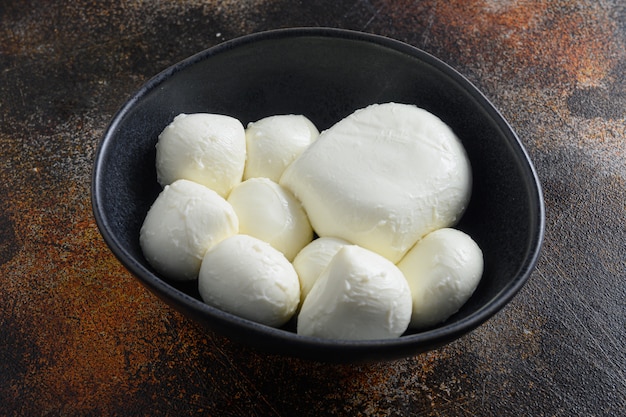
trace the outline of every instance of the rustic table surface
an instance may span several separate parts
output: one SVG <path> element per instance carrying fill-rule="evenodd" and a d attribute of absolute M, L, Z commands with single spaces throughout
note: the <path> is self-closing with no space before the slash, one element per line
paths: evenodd
<path fill-rule="evenodd" d="M 152 1 L 130 0 L 88 1 L 0 1 L 0 415 L 148 415 L 275 416 L 340 415 L 610 416 L 626 414 L 626 4 L 621 0 L 497 1 L 490 0 L 414 1 L 359 0 L 292 1 Z M 207 332 L 157 299 L 120 265 L 103 242 L 91 214 L 90 175 L 96 146 L 115 111 L 147 79 L 179 60 L 223 41 L 254 32 L 293 26 L 328 26 L 371 32 L 404 41 L 443 59 L 471 80 L 496 105 L 518 133 L 536 167 L 544 189 L 547 228 L 542 254 L 535 272 L 518 296 L 503 310 L 476 331 L 439 350 L 390 363 L 331 365 L 266 355 Z"/>

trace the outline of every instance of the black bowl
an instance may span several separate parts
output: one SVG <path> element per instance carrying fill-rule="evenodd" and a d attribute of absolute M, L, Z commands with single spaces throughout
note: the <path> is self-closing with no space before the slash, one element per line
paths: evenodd
<path fill-rule="evenodd" d="M 258 33 L 226 42 L 197 54 L 169 68 L 149 81 L 124 105 L 111 122 L 97 151 L 92 180 L 92 201 L 95 218 L 105 241 L 123 265 L 160 298 L 193 319 L 226 336 L 265 351 L 323 361 L 344 362 L 394 359 L 413 355 L 439 347 L 473 330 L 505 306 L 525 283 L 537 261 L 544 233 L 544 208 L 539 182 L 529 157 L 512 129 L 490 102 L 465 78 L 440 60 L 407 44 L 376 35 L 328 28 L 300 28 Z M 393 102 L 416 104 L 437 115 L 455 131 L 465 146 L 473 168 L 473 194 L 468 208 L 457 227 L 472 236 L 484 251 L 485 271 L 479 287 L 459 312 L 437 327 L 390 340 L 358 341 L 338 341 L 299 336 L 293 332 L 293 325 L 277 329 L 258 324 L 208 306 L 201 301 L 194 285 L 173 284 L 156 274 L 142 254 L 139 244 L 139 231 L 145 215 L 160 190 L 155 172 L 155 143 L 160 132 L 179 113 L 205 112 L 226 114 L 238 118 L 243 124 L 276 114 L 304 114 L 322 131 L 356 110 L 371 103 Z"/>

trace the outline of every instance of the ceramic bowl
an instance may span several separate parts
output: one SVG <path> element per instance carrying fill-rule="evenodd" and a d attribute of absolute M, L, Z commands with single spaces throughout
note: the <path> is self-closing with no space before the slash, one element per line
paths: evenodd
<path fill-rule="evenodd" d="M 434 349 L 452 341 L 475 329 L 505 306 L 526 282 L 536 263 L 544 233 L 544 209 L 540 185 L 532 164 L 518 137 L 494 106 L 465 78 L 449 66 L 431 55 L 402 42 L 371 34 L 328 28 L 297 28 L 258 33 L 225 42 L 185 59 L 152 78 L 132 96 L 113 118 L 99 146 L 95 160 L 92 183 L 92 200 L 95 219 L 105 241 L 120 262 L 157 296 L 194 320 L 227 337 L 266 352 L 333 362 L 375 361 L 397 359 Z M 244 125 L 270 115 L 285 114 L 304 114 L 322 131 L 356 110 L 371 104 L 393 102 L 414 104 L 436 114 L 457 133 L 467 152 L 473 169 L 473 190 L 468 209 L 456 227 L 472 236 L 484 252 L 485 269 L 481 282 L 470 300 L 454 315 L 437 327 L 422 332 L 410 332 L 396 339 L 364 341 L 326 340 L 296 335 L 292 323 L 284 328 L 271 328 L 210 307 L 200 300 L 195 284 L 175 284 L 158 275 L 145 260 L 139 244 L 139 231 L 147 211 L 161 189 L 156 180 L 155 146 L 159 133 L 180 113 L 204 112 L 225 114 L 238 118 Z"/>

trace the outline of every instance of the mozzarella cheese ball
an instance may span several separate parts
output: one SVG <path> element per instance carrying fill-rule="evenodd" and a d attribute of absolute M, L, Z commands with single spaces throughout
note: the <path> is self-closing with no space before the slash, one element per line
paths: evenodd
<path fill-rule="evenodd" d="M 228 195 L 233 186 L 241 182 L 246 158 L 245 130 L 240 121 L 232 117 L 215 114 L 196 113 L 198 114 L 180 114 L 160 133 L 156 147 L 156 165 L 158 182 L 163 186 L 171 183 L 179 179 L 185 179 L 193 181 L 212 189 L 224 198 Z"/>
<path fill-rule="evenodd" d="M 178 180 L 164 188 L 149 210 L 140 231 L 140 245 L 147 260 L 158 272 L 169 279 L 183 281 L 196 279 L 203 258 L 207 250 L 222 240 L 238 232 L 238 219 L 231 205 L 215 192 L 202 185 L 186 180 Z"/>
<path fill-rule="evenodd" d="M 344 246 L 352 244 L 342 239 L 329 237 L 323 237 L 314 240 L 302 249 L 296 256 L 293 261 L 294 267 L 299 276 L 301 288 L 301 299 L 303 302 L 316 281 L 326 267 L 337 252 Z"/>
<path fill-rule="evenodd" d="M 307 117 L 300 115 L 278 115 L 268 117 L 249 124 L 246 130 L 247 158 L 243 180 L 256 177 L 265 177 L 278 182 L 285 168 L 295 160 L 320 134 L 314 124 Z"/>
<path fill-rule="evenodd" d="M 416 329 L 420 329 L 432 326 L 444 321 L 461 308 L 474 292 L 482 276 L 483 270 L 483 259 L 482 252 L 478 246 L 466 233 L 450 228 L 444 228 L 430 233 L 417 243 L 398 264 L 398 268 L 403 272 L 410 286 L 413 300 L 413 309 L 410 327 Z"/>
<path fill-rule="evenodd" d="M 406 280 L 398 268 L 388 260 L 375 253 L 355 245 L 348 245 L 340 249 L 320 276 L 305 299 L 298 316 L 297 333 L 301 335 L 330 339 L 356 340 L 385 339 L 398 337 L 406 330 L 410 320 L 412 303 L 410 291 Z"/>
<path fill-rule="evenodd" d="M 232 205 L 238 216 L 240 233 L 250 235 L 270 243 L 273 247 L 280 251 L 291 261 L 302 248 L 312 240 L 313 232 L 308 218 L 301 205 L 290 192 L 268 178 L 251 178 L 241 183 L 234 188 L 228 198 L 228 202 Z"/>
<path fill-rule="evenodd" d="M 471 171 L 469 161 L 461 143 L 449 127 L 433 114 L 411 105 L 386 103 L 359 110 L 342 120 L 320 135 L 285 171 L 279 182 L 301 201 L 313 227 L 319 236 L 332 236 L 341 238 L 378 253 L 395 263 L 424 235 L 434 230 L 455 224 L 461 216 L 468 202 L 471 190 Z"/>
<path fill-rule="evenodd" d="M 199 275 L 199 291 L 204 302 L 208 304 L 243 318 L 274 327 L 279 327 L 290 319 L 298 307 L 300 296 L 298 277 L 292 265 L 282 254 L 267 243 L 251 236 L 238 234 L 224 240 L 208 251 L 203 259 Z"/>

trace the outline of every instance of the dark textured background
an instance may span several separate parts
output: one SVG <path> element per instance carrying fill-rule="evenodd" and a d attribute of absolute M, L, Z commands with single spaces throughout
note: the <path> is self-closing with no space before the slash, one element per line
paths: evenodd
<path fill-rule="evenodd" d="M 348 415 L 502 416 L 507 415 L 560 416 L 583 415 L 609 416 L 626 414 L 626 6 L 622 0 L 582 0 L 322 1 L 18 1 L 0 0 L 0 415 L 158 415 L 267 416 Z M 536 272 L 511 304 L 475 332 L 437 351 L 390 363 L 361 365 L 327 365 L 261 354 L 204 331 L 156 299 L 119 265 L 102 241 L 92 217 L 89 194 L 91 167 L 97 143 L 117 108 L 148 78 L 183 58 L 228 39 L 258 31 L 291 26 L 334 26 L 386 35 L 424 49 L 452 65 L 479 87 L 511 123 L 530 153 L 544 187 L 547 221 L 545 244 Z"/>

